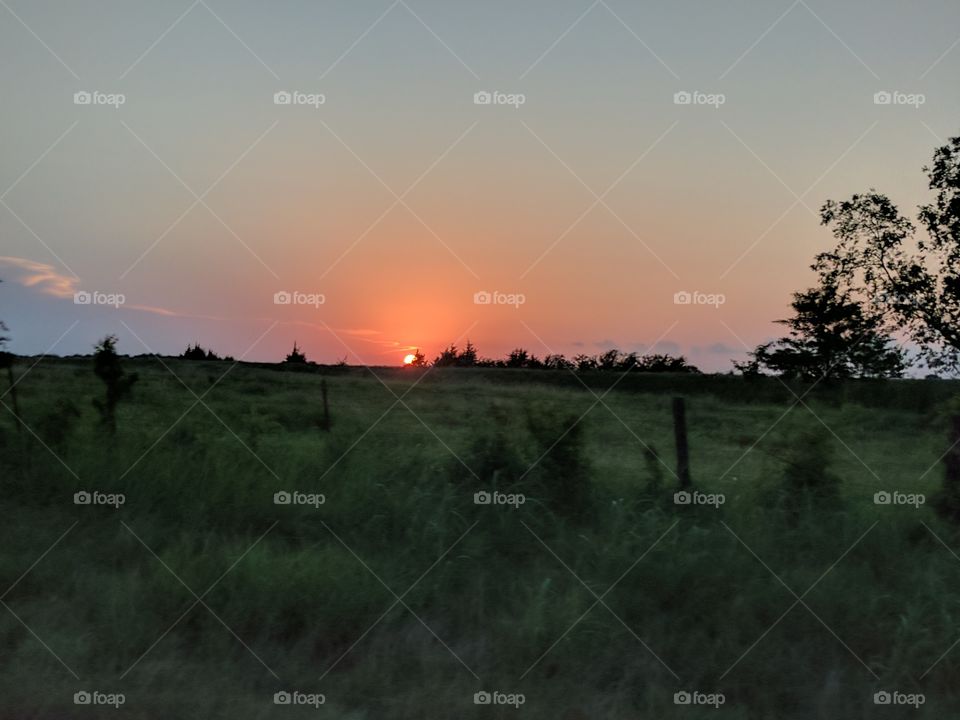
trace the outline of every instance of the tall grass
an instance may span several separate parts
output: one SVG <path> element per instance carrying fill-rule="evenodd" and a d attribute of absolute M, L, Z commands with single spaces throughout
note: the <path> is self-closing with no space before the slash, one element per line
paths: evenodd
<path fill-rule="evenodd" d="M 672 500 L 670 393 L 614 391 L 600 405 L 583 387 L 513 382 L 467 371 L 425 379 L 400 403 L 374 378 L 353 373 L 326 375 L 334 421 L 330 432 L 319 432 L 320 375 L 238 367 L 213 386 L 229 364 L 176 362 L 169 366 L 198 396 L 212 387 L 202 404 L 160 365 L 140 364 L 134 394 L 117 407 L 117 435 L 104 433 L 89 399 L 102 392 L 88 366 L 44 360 L 18 386 L 25 423 L 37 434 L 18 437 L 9 414 L 0 424 L 4 517 L 0 566 L 3 596 L 0 718 L 80 717 L 72 693 L 85 688 L 126 694 L 125 718 L 317 716 L 318 710 L 275 707 L 272 693 L 285 688 L 326 694 L 325 716 L 360 719 L 519 716 L 538 718 L 725 717 L 947 717 L 960 710 L 960 654 L 945 653 L 959 634 L 960 535 L 927 507 L 875 506 L 872 493 L 883 489 L 932 494 L 939 483 L 944 421 L 936 406 L 868 407 L 847 402 L 862 391 L 840 387 L 784 414 L 791 402 L 757 402 L 743 385 L 736 403 L 724 378 L 713 395 L 700 377 L 688 409 L 693 477 L 698 489 L 727 497 L 720 509 L 675 507 Z M 924 692 L 927 702 L 918 710 L 873 705 L 874 691 Z M 473 693 L 485 689 L 526 695 L 521 710 L 473 705 Z M 721 710 L 674 705 L 679 690 L 725 693 Z M 521 507 L 474 505 L 473 494 L 486 488 L 525 494 Z M 121 508 L 73 504 L 79 490 L 125 494 Z M 273 503 L 278 490 L 324 493 L 319 508 Z M 410 386 L 413 376 L 390 375 L 385 382 L 399 395 Z M 62 541 L 30 567 L 70 527 Z"/>

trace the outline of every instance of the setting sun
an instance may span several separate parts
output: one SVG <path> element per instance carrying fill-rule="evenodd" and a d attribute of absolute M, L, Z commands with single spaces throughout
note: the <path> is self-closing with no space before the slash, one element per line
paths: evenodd
<path fill-rule="evenodd" d="M 408 354 L 403 358 L 403 362 L 406 366 L 411 364 L 415 361 L 416 357 L 414 354 Z"/>

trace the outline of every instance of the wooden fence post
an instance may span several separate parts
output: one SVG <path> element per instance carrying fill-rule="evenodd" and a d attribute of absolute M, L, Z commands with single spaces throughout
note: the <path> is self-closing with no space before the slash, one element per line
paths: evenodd
<path fill-rule="evenodd" d="M 692 484 L 690 475 L 688 445 L 685 406 L 685 401 L 683 397 L 674 397 L 672 405 L 677 459 L 677 473 L 680 489 L 689 489 Z"/>

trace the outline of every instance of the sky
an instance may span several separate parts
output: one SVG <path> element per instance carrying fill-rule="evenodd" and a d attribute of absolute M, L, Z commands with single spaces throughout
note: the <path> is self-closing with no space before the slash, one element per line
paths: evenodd
<path fill-rule="evenodd" d="M 177 354 L 193 341 L 239 359 L 279 361 L 296 340 L 312 361 L 395 366 L 415 346 L 433 358 L 446 344 L 472 341 L 484 356 L 501 356 L 518 346 L 536 353 L 592 354 L 607 349 L 680 353 L 705 370 L 726 370 L 751 347 L 778 335 L 793 293 L 813 284 L 812 257 L 832 244 L 816 213 L 822 203 L 874 187 L 888 194 L 909 216 L 928 197 L 923 169 L 936 146 L 960 132 L 960 5 L 953 0 L 627 2 L 623 0 L 363 0 L 308 2 L 304 0 L 1 0 L 0 16 L 0 312 L 16 353 L 84 354 L 108 332 L 119 336 L 121 352 Z"/>

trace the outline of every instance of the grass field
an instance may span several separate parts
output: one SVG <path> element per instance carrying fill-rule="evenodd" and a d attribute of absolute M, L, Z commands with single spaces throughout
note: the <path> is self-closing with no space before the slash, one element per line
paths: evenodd
<path fill-rule="evenodd" d="M 91 400 L 104 392 L 87 359 L 18 364 L 17 398 L 27 430 L 5 409 L 0 424 L 3 521 L 0 533 L 0 693 L 3 718 L 127 717 L 228 718 L 321 717 L 363 720 L 430 718 L 944 718 L 960 712 L 960 592 L 960 532 L 933 513 L 928 502 L 942 480 L 948 418 L 958 386 L 941 380 L 818 386 L 800 402 L 776 380 L 750 382 L 734 377 L 585 377 L 521 371 L 330 369 L 324 373 L 172 360 L 126 361 L 140 380 L 120 407 L 115 438 L 101 431 Z M 724 496 L 721 506 L 677 506 L 671 399 L 686 396 L 693 481 L 699 492 Z M 74 693 L 83 692 L 124 695 L 119 709 L 75 705 Z M 876 505 L 875 492 L 924 493 L 925 505 Z M 486 490 L 525 498 L 522 505 L 475 505 L 475 493 Z M 79 491 L 124 497 L 122 505 L 74 504 Z M 322 430 L 321 381 L 328 385 L 332 427 Z M 296 491 L 307 504 L 275 504 L 275 493 Z M 899 692 L 890 706 L 874 704 L 878 691 Z M 276 692 L 298 692 L 290 706 L 274 704 Z M 675 704 L 677 692 L 701 693 L 691 705 Z M 477 692 L 499 693 L 492 705 L 474 704 Z"/>

